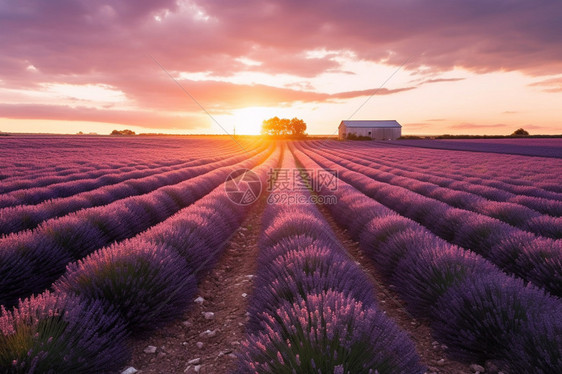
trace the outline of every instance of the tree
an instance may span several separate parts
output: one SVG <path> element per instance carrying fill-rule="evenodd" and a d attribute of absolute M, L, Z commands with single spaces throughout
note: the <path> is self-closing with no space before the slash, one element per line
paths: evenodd
<path fill-rule="evenodd" d="M 123 130 L 120 131 L 118 130 L 113 130 L 110 135 L 119 136 L 130 136 L 135 135 L 135 132 L 131 130 L 127 129 Z"/>
<path fill-rule="evenodd" d="M 522 128 L 519 128 L 510 135 L 513 136 L 527 136 L 530 134 L 527 131 Z"/>
<path fill-rule="evenodd" d="M 280 121 L 281 121 L 276 115 L 275 117 L 265 120 L 262 123 L 262 134 L 267 135 L 272 135 L 276 136 L 280 135 L 281 131 L 281 126 Z"/>
<path fill-rule="evenodd" d="M 304 136 L 306 128 L 306 123 L 302 119 L 294 118 L 290 120 L 285 118 L 281 119 L 276 116 L 275 117 L 262 121 L 262 131 L 261 131 L 263 135 L 278 136 L 291 136 L 295 137 Z"/>
<path fill-rule="evenodd" d="M 295 117 L 290 122 L 290 126 L 291 135 L 296 136 L 294 137 L 299 137 L 304 135 L 307 127 L 306 123 L 301 119 L 299 119 Z"/>

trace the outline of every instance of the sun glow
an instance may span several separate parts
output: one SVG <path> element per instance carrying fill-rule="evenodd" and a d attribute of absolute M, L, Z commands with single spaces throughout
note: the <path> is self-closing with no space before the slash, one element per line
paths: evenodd
<path fill-rule="evenodd" d="M 232 116 L 232 123 L 236 130 L 236 134 L 245 135 L 257 135 L 261 133 L 262 122 L 267 119 L 279 114 L 279 110 L 274 108 L 258 107 L 248 107 L 241 109 L 235 110 Z"/>

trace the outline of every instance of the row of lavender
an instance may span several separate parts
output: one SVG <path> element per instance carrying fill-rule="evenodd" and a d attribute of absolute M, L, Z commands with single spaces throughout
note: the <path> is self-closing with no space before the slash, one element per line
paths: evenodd
<path fill-rule="evenodd" d="M 398 152 L 393 156 L 411 158 L 412 154 L 419 155 L 422 159 L 433 160 L 438 156 L 443 158 L 441 163 L 437 162 L 434 166 L 430 164 L 429 169 L 439 171 L 440 166 L 445 166 L 447 171 L 460 175 L 486 179 L 490 177 L 513 186 L 533 187 L 555 192 L 562 192 L 561 181 L 560 177 L 553 175 L 552 165 L 559 164 L 561 157 L 555 158 L 530 157 L 513 154 L 491 154 L 485 151 L 479 152 L 467 152 L 400 146 L 407 143 L 379 142 L 365 145 L 368 149 L 389 148 Z M 562 141 L 557 138 L 558 153 L 562 152 Z M 518 148 L 514 143 L 512 147 L 514 151 Z M 530 163 L 529 160 L 536 160 Z"/>
<path fill-rule="evenodd" d="M 14 172 L 7 169 L 3 171 L 6 176 L 0 183 L 0 192 L 5 193 L 10 192 L 15 190 L 47 186 L 57 183 L 62 183 L 78 179 L 94 179 L 109 173 L 122 173 L 146 170 L 154 168 L 169 167 L 176 165 L 178 161 L 171 162 L 167 161 L 161 162 L 149 162 L 127 163 L 101 163 L 97 162 L 93 163 L 89 163 L 88 168 L 83 166 L 71 168 L 55 167 L 46 171 L 35 170 L 31 172 L 26 176 L 17 176 L 7 177 Z"/>
<path fill-rule="evenodd" d="M 468 210 L 498 219 L 523 230 L 532 232 L 540 236 L 548 237 L 556 239 L 562 238 L 562 218 L 540 213 L 527 207 L 515 203 L 492 201 L 470 192 L 454 191 L 447 187 L 441 187 L 433 183 L 421 181 L 416 177 L 422 177 L 421 172 L 416 175 L 404 176 L 396 175 L 400 172 L 395 169 L 390 172 L 383 171 L 376 165 L 357 157 L 351 156 L 347 153 L 318 151 L 318 153 L 347 168 L 358 172 L 375 180 L 397 186 L 403 187 L 424 196 L 440 201 L 457 208 Z M 550 214 L 559 216 L 562 211 L 562 201 L 532 198 L 532 200 L 538 200 L 537 208 L 542 208 Z"/>
<path fill-rule="evenodd" d="M 223 182 L 231 172 L 244 168 L 250 168 L 263 161 L 273 151 L 269 149 L 253 155 L 241 154 L 231 160 L 230 164 L 174 185 L 163 187 L 144 195 L 129 197 L 101 207 L 86 209 L 44 222 L 34 230 L 20 232 L 0 238 L 0 305 L 13 306 L 19 298 L 35 293 L 41 292 L 63 273 L 67 264 L 72 261 L 80 259 L 97 249 L 116 241 L 120 241 L 131 237 L 164 220 L 176 212 L 204 196 Z"/>
<path fill-rule="evenodd" d="M 451 178 L 467 181 L 475 185 L 481 185 L 509 192 L 516 195 L 524 195 L 549 198 L 556 198 L 562 191 L 562 180 L 556 171 L 562 161 L 560 159 L 528 157 L 513 155 L 495 155 L 491 158 L 489 153 L 461 152 L 405 147 L 394 144 L 364 142 L 363 144 L 354 146 L 347 144 L 322 143 L 316 142 L 316 146 L 322 146 L 329 149 L 338 149 L 368 157 L 373 161 L 394 168 L 398 166 L 407 170 L 418 171 L 447 178 Z"/>
<path fill-rule="evenodd" d="M 396 147 L 396 145 L 389 145 L 396 153 L 394 159 L 413 162 L 413 166 L 417 166 L 416 160 L 420 161 L 419 165 L 435 174 L 446 177 L 450 175 L 468 180 L 475 184 L 480 184 L 505 190 L 517 195 L 521 194 L 539 197 L 553 197 L 562 192 L 560 185 L 562 178 L 554 171 L 562 160 L 554 158 L 529 157 L 512 154 L 493 154 L 485 152 L 469 152 L 414 148 L 410 147 Z M 367 149 L 378 149 L 381 144 L 367 145 Z"/>
<path fill-rule="evenodd" d="M 372 284 L 364 272 L 348 256 L 335 237 L 329 226 L 314 205 L 304 204 L 272 204 L 267 207 L 262 220 L 263 233 L 261 239 L 254 293 L 249 305 L 248 339 L 241 344 L 237 373 L 410 373 L 422 373 L 424 369 L 420 365 L 413 343 L 401 330 L 377 308 Z M 298 201 L 300 197 L 308 197 L 307 193 L 297 191 L 305 189 L 302 180 L 295 190 L 287 192 L 292 196 L 288 201 Z M 285 151 L 282 169 L 295 170 L 295 165 L 292 153 Z"/>
<path fill-rule="evenodd" d="M 401 140 L 400 143 L 415 147 L 421 147 L 437 149 L 455 150 L 485 152 L 512 154 L 543 157 L 562 158 L 562 139 L 558 138 L 523 138 L 501 139 L 441 140 Z"/>
<path fill-rule="evenodd" d="M 427 169 L 438 163 L 444 156 L 441 152 L 431 155 L 433 157 L 418 158 L 416 151 L 408 148 L 408 152 L 399 152 L 393 147 L 392 151 L 403 155 L 399 161 L 388 162 L 383 160 L 379 157 L 387 148 L 381 147 L 374 150 L 369 147 L 352 151 L 342 146 L 335 149 L 322 149 L 345 158 L 351 161 L 386 173 L 387 178 L 407 177 L 399 180 L 407 183 L 407 178 L 413 179 L 417 185 L 421 181 L 430 183 L 421 190 L 427 193 L 433 193 L 432 189 L 436 186 L 443 187 L 447 189 L 461 192 L 461 194 L 451 191 L 446 195 L 452 202 L 460 207 L 466 204 L 476 205 L 476 209 L 480 209 L 486 212 L 486 200 L 517 204 L 523 215 L 531 218 L 537 214 L 523 207 L 556 217 L 562 216 L 562 194 L 532 186 L 511 185 L 500 181 L 484 168 L 486 179 L 469 177 L 463 173 L 454 173 L 449 166 L 440 164 L 439 171 L 431 171 Z M 542 174 L 542 179 L 551 182 L 557 177 L 556 170 L 562 167 L 562 161 L 551 158 L 548 162 L 550 172 Z M 518 156 L 519 160 L 505 160 L 496 163 L 502 165 L 504 173 L 508 173 L 513 164 L 520 165 L 523 160 Z M 456 158 L 471 157 L 476 165 L 487 158 L 481 155 L 467 155 L 452 152 Z M 518 222 L 517 218 L 512 213 L 506 219 L 513 219 Z M 531 163 L 526 162 L 531 165 L 541 164 L 535 161 Z M 493 209 L 489 214 L 495 214 Z M 495 213 L 501 217 L 501 212 Z M 455 159 L 448 158 L 449 162 Z"/>
<path fill-rule="evenodd" d="M 172 168 L 168 167 L 140 174 L 124 173 L 116 176 L 106 175 L 93 182 L 102 186 L 91 191 L 80 192 L 93 183 L 87 180 L 79 180 L 72 182 L 67 182 L 70 197 L 51 199 L 36 205 L 25 205 L 0 209 L 0 235 L 34 228 L 40 223 L 48 219 L 61 216 L 82 209 L 105 205 L 132 196 L 146 194 L 164 186 L 176 184 L 193 177 L 233 163 L 240 158 L 240 152 L 233 155 L 222 155 L 213 159 L 203 159 L 179 165 Z M 53 195 L 57 194 L 59 184 L 45 188 L 47 194 Z M 266 147 L 250 150 L 246 155 L 252 155 Z M 34 196 L 32 190 L 26 190 Z M 121 180 L 124 182 L 115 183 Z"/>
<path fill-rule="evenodd" d="M 180 170 L 187 167 L 202 165 L 209 162 L 217 161 L 236 154 L 240 152 L 240 149 L 235 152 L 229 153 L 220 153 L 221 157 L 210 160 L 201 157 L 187 162 L 178 163 L 157 169 L 139 170 L 128 172 L 121 170 L 106 170 L 103 174 L 99 174 L 97 178 L 86 178 L 81 175 L 73 175 L 72 179 L 64 182 L 50 184 L 43 186 L 34 186 L 27 188 L 21 188 L 10 192 L 4 193 L 0 196 L 0 208 L 9 207 L 18 205 L 37 204 L 46 200 L 60 198 L 74 195 L 78 193 L 88 191 L 132 179 L 140 178 L 163 172 L 175 170 Z M 29 181 L 30 184 L 35 181 Z"/>
<path fill-rule="evenodd" d="M 342 167 L 338 164 L 318 154 L 307 152 L 308 155 L 323 167 L 338 170 L 340 178 L 364 193 L 393 210 L 420 223 L 441 238 L 482 255 L 503 269 L 537 285 L 557 296 L 562 296 L 562 241 L 538 237 L 528 232 L 516 228 L 498 220 L 476 213 L 456 208 L 436 200 L 423 196 L 404 188 L 377 181 L 362 174 Z"/>
<path fill-rule="evenodd" d="M 407 309 L 417 317 L 430 319 L 434 335 L 449 347 L 450 353 L 463 359 L 482 361 L 492 359 L 516 373 L 546 373 L 562 372 L 562 304 L 560 300 L 531 285 L 525 285 L 522 280 L 508 276 L 477 254 L 450 244 L 431 233 L 422 226 L 398 214 L 365 195 L 340 179 L 337 190 L 333 191 L 324 189 L 320 194 L 333 194 L 337 196 L 337 204 L 328 206 L 336 220 L 360 243 L 362 249 L 373 261 L 379 272 L 385 276 L 406 303 Z M 295 150 L 296 158 L 308 169 L 314 169 L 320 166 L 311 159 L 312 154 Z"/>
<path fill-rule="evenodd" d="M 66 274 L 53 285 L 54 293 L 47 292 L 24 300 L 14 310 L 8 311 L 3 307 L 0 317 L 0 370 L 4 372 L 23 373 L 55 372 L 60 373 L 110 373 L 120 369 L 129 358 L 126 341 L 130 337 L 144 336 L 165 323 L 180 316 L 192 302 L 201 276 L 213 267 L 229 238 L 240 225 L 249 208 L 233 203 L 228 197 L 222 185 L 198 201 L 133 239 L 101 249 L 83 259 L 69 265 Z M 278 164 L 280 153 L 278 149 L 261 165 L 253 170 L 264 180 L 268 170 Z"/>
<path fill-rule="evenodd" d="M 143 165 L 170 166 L 198 158 L 211 157 L 217 154 L 236 152 L 241 148 L 231 142 L 211 139 L 192 141 L 181 139 L 144 139 L 140 140 L 132 138 L 114 139 L 78 139 L 71 137 L 50 137 L 44 138 L 15 136 L 8 138 L 0 139 L 0 191 L 4 192 L 15 189 L 45 186 L 49 184 L 101 176 L 100 172 L 105 169 L 105 173 L 118 169 Z M 253 142 L 241 141 L 248 146 Z"/>

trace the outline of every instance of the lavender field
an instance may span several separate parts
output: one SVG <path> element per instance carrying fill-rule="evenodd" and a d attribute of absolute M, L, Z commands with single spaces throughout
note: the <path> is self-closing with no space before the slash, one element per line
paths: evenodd
<path fill-rule="evenodd" d="M 234 239 L 256 248 L 256 254 L 243 259 L 255 271 L 251 276 L 251 291 L 241 302 L 243 340 L 232 349 L 232 360 L 220 370 L 201 372 L 262 373 L 435 373 L 416 337 L 387 312 L 377 292 L 390 292 L 409 319 L 423 324 L 452 361 L 469 364 L 491 363 L 503 373 L 561 373 L 562 365 L 562 139 L 535 139 L 443 141 L 421 140 L 382 142 L 320 140 L 276 141 L 252 137 L 148 137 L 97 137 L 11 136 L 0 139 L 0 373 L 120 373 L 130 365 L 134 344 L 142 344 L 198 307 L 195 302 L 206 279 L 218 277 L 217 266 Z M 258 221 L 256 239 L 241 233 L 244 221 Z M 187 349 L 185 361 L 172 364 L 189 370 L 188 359 L 197 354 Z M 350 244 L 342 235 L 358 246 L 362 261 L 349 251 Z"/>

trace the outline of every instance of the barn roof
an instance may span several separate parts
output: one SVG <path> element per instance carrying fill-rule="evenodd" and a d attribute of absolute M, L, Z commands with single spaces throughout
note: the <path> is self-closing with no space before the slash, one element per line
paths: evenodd
<path fill-rule="evenodd" d="M 339 126 L 344 125 L 353 128 L 401 128 L 402 126 L 395 120 L 342 120 Z"/>

